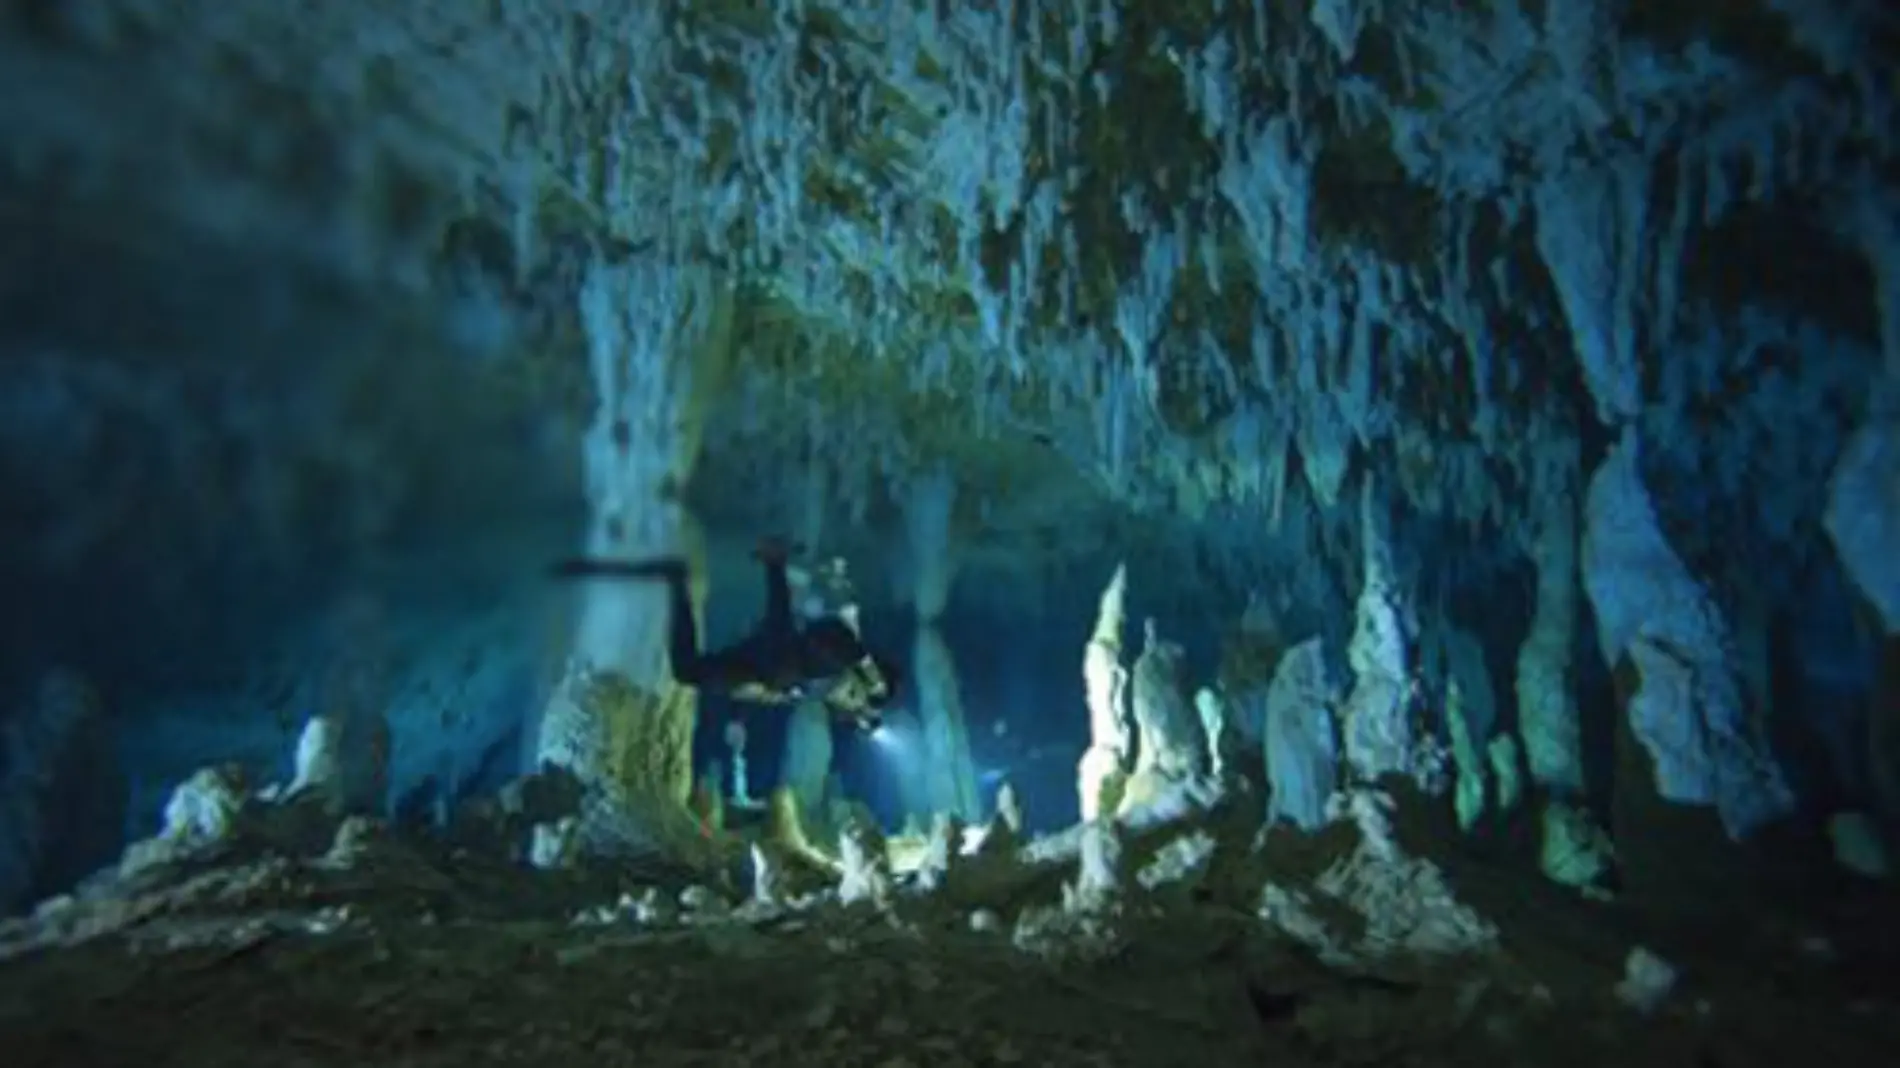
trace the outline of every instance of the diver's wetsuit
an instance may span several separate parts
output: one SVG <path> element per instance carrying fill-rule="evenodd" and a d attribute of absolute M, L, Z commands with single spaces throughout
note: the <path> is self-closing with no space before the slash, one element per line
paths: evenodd
<path fill-rule="evenodd" d="M 556 565 L 557 576 L 643 578 L 666 581 L 669 594 L 669 654 L 674 678 L 689 686 L 756 704 L 791 705 L 812 696 L 825 697 L 828 686 L 862 663 L 875 664 L 885 692 L 863 708 L 839 709 L 875 723 L 876 711 L 889 701 L 893 670 L 885 660 L 874 655 L 851 628 L 834 616 L 816 620 L 801 628 L 794 615 L 785 554 L 769 550 L 758 554 L 765 571 L 767 597 L 764 615 L 752 632 L 735 644 L 716 650 L 700 650 L 686 562 L 676 557 L 643 561 L 575 560 Z"/>

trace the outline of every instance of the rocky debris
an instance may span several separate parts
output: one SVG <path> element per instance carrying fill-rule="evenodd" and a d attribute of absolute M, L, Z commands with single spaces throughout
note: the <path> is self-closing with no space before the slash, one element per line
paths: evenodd
<path fill-rule="evenodd" d="M 1390 819 L 1391 797 L 1368 790 L 1335 796 L 1333 814 L 1358 832 L 1352 850 L 1332 862 L 1308 887 L 1291 887 L 1270 881 L 1262 888 L 1258 915 L 1313 950 L 1327 963 L 1348 967 L 1391 957 L 1454 957 L 1493 950 L 1499 937 L 1496 926 L 1457 899 L 1442 870 L 1429 860 L 1407 855 L 1394 840 Z"/>
<path fill-rule="evenodd" d="M 1639 946 L 1630 950 L 1626 959 L 1623 978 L 1616 986 L 1615 993 L 1619 1001 L 1646 1015 L 1658 1011 L 1674 989 L 1678 978 L 1676 970 L 1659 956 L 1644 947 Z"/>
<path fill-rule="evenodd" d="M 1111 959 L 1125 948 L 1129 933 L 1121 922 L 1130 910 L 1131 881 L 1121 834 L 1112 821 L 1096 820 L 1084 825 L 1079 844 L 1079 863 L 1075 878 L 1063 884 L 1059 905 L 1027 908 L 1019 918 L 1013 943 L 1024 951 L 1050 960 L 1084 960 L 1101 961 Z"/>
<path fill-rule="evenodd" d="M 892 876 L 882 837 L 870 823 L 855 820 L 840 834 L 839 847 L 842 870 L 837 892 L 839 901 L 844 905 L 867 904 L 882 907 L 888 904 L 892 891 Z"/>
<path fill-rule="evenodd" d="M 862 822 L 842 832 L 835 871 L 825 882 L 795 889 L 772 835 L 734 848 L 750 858 L 750 889 L 722 872 L 530 865 L 514 837 L 489 835 L 490 851 L 361 816 L 329 818 L 317 836 L 309 808 L 269 806 L 215 774 L 187 783 L 164 860 L 124 865 L 0 930 L 0 1026 L 9 1036 L 8 1063 L 146 1062 L 162 1053 L 196 1063 L 515 1065 L 540 1063 L 797 1065 L 1586 1064 L 1654 1048 L 1658 1063 L 1764 1064 L 1819 1052 L 1776 1036 L 1772 1022 L 1829 1013 L 1839 1021 L 1828 1059 L 1850 1065 L 1900 1036 L 1878 997 L 1839 998 L 1843 954 L 1787 954 L 1815 992 L 1798 995 L 1707 959 L 1685 968 L 1630 940 L 1580 951 L 1552 931 L 1601 916 L 1516 914 L 1508 903 L 1551 889 L 1535 872 L 1474 872 L 1401 833 L 1392 796 L 1368 790 L 1334 796 L 1321 831 L 1257 834 L 1258 798 L 1214 791 L 1125 820 L 1102 818 L 1052 838 L 1021 842 L 1007 817 L 967 835 L 955 820 L 938 820 L 917 863 L 892 867 L 893 847 Z M 531 804 L 508 803 L 515 827 L 535 827 Z M 1553 909 L 1611 908 L 1560 895 Z M 263 833 L 292 815 L 297 835 Z M 94 1026 L 107 1000 L 116 1026 Z"/>
<path fill-rule="evenodd" d="M 787 901 L 787 893 L 781 871 L 769 853 L 755 842 L 749 848 L 752 882 L 751 896 L 747 904 L 758 909 L 777 909 Z"/>
<path fill-rule="evenodd" d="M 938 813 L 925 840 L 924 851 L 915 873 L 915 883 L 920 890 L 931 891 L 941 890 L 949 884 L 955 867 L 960 865 L 964 841 L 964 828 L 961 821 L 953 813 Z"/>

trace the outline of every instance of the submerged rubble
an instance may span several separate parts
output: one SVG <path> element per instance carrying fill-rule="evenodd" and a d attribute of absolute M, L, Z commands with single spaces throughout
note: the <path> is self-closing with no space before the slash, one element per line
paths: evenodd
<path fill-rule="evenodd" d="M 242 788 L 216 772 L 181 786 L 162 835 L 128 849 L 125 863 L 0 929 L 0 1021 L 9 1065 L 97 1064 L 284 1065 L 1357 1065 L 1650 1063 L 1742 1066 L 1820 1057 L 1838 1065 L 1871 1064 L 1900 1040 L 1893 995 L 1868 983 L 1882 942 L 1861 932 L 1825 955 L 1756 944 L 1762 932 L 1739 928 L 1725 947 L 1673 944 L 1631 907 L 1582 899 L 1524 869 L 1477 862 L 1457 842 L 1409 826 L 1403 801 L 1370 789 L 1334 795 L 1322 828 L 1257 827 L 1258 797 L 1213 787 L 1126 819 L 1099 818 L 1065 834 L 1024 841 L 1015 810 L 975 830 L 941 818 L 922 841 L 884 840 L 869 826 L 847 826 L 825 871 L 775 841 L 783 828 L 721 835 L 727 865 L 700 869 L 584 859 L 555 868 L 534 865 L 526 847 L 564 793 L 550 772 L 525 781 L 449 830 L 412 829 Z M 1740 967 L 1736 958 L 1772 953 L 1775 969 Z"/>

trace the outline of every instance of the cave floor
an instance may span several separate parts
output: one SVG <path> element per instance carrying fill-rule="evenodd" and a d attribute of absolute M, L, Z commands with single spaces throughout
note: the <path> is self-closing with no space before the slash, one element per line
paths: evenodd
<path fill-rule="evenodd" d="M 9 1068 L 68 1066 L 339 1068 L 508 1065 L 780 1066 L 1129 1065 L 1423 1066 L 1497 1063 L 1735 1068 L 1813 1062 L 1839 1068 L 1892 1063 L 1900 1038 L 1896 1000 L 1863 990 L 1851 998 L 1832 966 L 1791 953 L 1766 970 L 1739 931 L 1732 959 L 1705 945 L 1679 992 L 1646 1017 L 1613 997 L 1620 942 L 1549 895 L 1499 892 L 1500 927 L 1548 931 L 1487 960 L 1329 968 L 1249 915 L 1209 904 L 1143 920 L 1109 958 L 1055 963 L 1014 949 L 1007 935 L 972 932 L 964 913 L 920 905 L 895 915 L 830 907 L 651 927 L 476 917 L 434 921 L 418 903 L 415 878 L 355 877 L 345 889 L 277 862 L 226 869 L 112 909 L 75 908 L 17 929 L 0 966 L 0 1057 Z"/>
<path fill-rule="evenodd" d="M 383 831 L 355 818 L 305 839 L 238 840 L 161 864 L 122 865 L 20 920 L 0 921 L 0 1063 L 7 1068 L 480 1068 L 484 1066 L 884 1066 L 1261 1066 L 1281 1068 L 1425 1068 L 1494 1064 L 1525 1068 L 1785 1068 L 1798 1062 L 1848 1068 L 1900 1065 L 1900 909 L 1886 888 L 1851 894 L 1803 892 L 1782 908 L 1737 893 L 1727 907 L 1701 890 L 1676 903 L 1591 900 L 1427 830 L 1400 830 L 1418 853 L 1436 855 L 1453 897 L 1491 929 L 1481 951 L 1427 954 L 1373 939 L 1342 915 L 1323 918 L 1344 941 L 1315 938 L 1261 903 L 1263 886 L 1310 886 L 1361 847 L 1351 827 L 1256 838 L 1248 806 L 1128 836 L 1130 861 L 1151 861 L 1185 834 L 1213 833 L 1210 866 L 1130 896 L 1101 922 L 1025 939 L 1028 917 L 1055 913 L 1074 860 L 1006 859 L 986 877 L 980 864 L 936 891 L 900 887 L 883 909 L 801 892 L 798 907 L 726 904 L 744 898 L 730 874 L 699 883 L 709 868 L 531 870 L 495 846 L 465 847 Z M 1435 909 L 1423 868 L 1402 866 L 1387 893 L 1355 904 L 1361 920 Z M 1642 1012 L 1617 991 L 1636 946 L 1666 959 L 1676 980 Z"/>
<path fill-rule="evenodd" d="M 8 1065 L 258 1065 L 289 1066 L 635 1065 L 1165 1065 L 1253 1063 L 1246 1005 L 1222 1004 L 1238 995 L 1220 976 L 1176 974 L 1167 997 L 1154 997 L 1144 977 L 1067 976 L 1007 949 L 923 945 L 878 923 L 858 933 L 774 932 L 727 924 L 655 934 L 625 934 L 532 925 L 405 926 L 324 936 L 255 934 L 226 944 L 163 952 L 100 944 L 15 969 L 0 979 L 8 1011 L 1 1019 Z"/>

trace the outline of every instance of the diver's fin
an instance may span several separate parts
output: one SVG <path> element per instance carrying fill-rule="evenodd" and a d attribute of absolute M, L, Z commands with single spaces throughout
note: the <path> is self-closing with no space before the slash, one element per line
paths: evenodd
<path fill-rule="evenodd" d="M 554 578 L 569 579 L 600 578 L 642 580 L 670 580 L 687 577 L 688 563 L 681 557 L 661 557 L 635 561 L 592 558 L 576 558 L 559 561 L 551 566 L 549 572 Z"/>
<path fill-rule="evenodd" d="M 752 557 L 761 563 L 776 564 L 784 564 L 794 557 L 802 554 L 806 547 L 801 543 L 783 536 L 773 536 L 760 539 L 752 550 Z"/>

